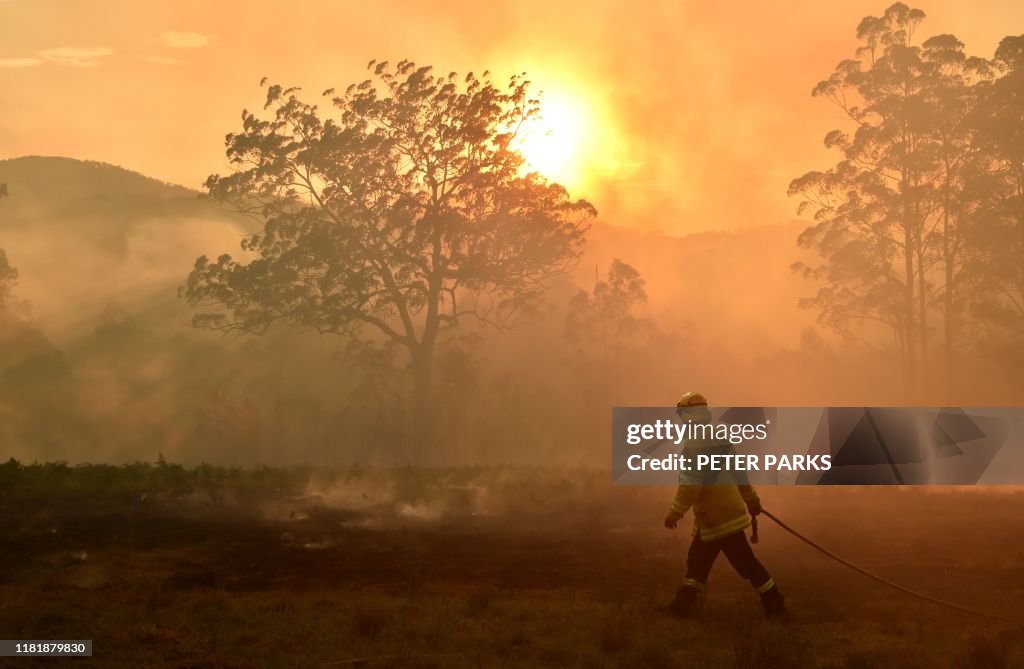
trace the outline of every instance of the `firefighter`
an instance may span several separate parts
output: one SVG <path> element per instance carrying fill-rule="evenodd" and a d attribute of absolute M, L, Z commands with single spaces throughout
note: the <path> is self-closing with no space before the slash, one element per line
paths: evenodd
<path fill-rule="evenodd" d="M 680 484 L 669 512 L 664 521 L 666 529 L 675 529 L 679 521 L 692 506 L 694 514 L 693 538 L 688 552 L 686 576 L 668 610 L 675 615 L 685 618 L 699 617 L 710 571 L 719 553 L 723 553 L 735 570 L 752 585 L 759 594 L 766 617 L 775 620 L 785 619 L 787 615 L 782 595 L 771 576 L 754 554 L 744 532 L 752 524 L 751 517 L 761 513 L 760 500 L 754 488 L 743 479 L 737 481 L 734 474 L 725 481 L 708 478 L 719 474 L 685 471 L 680 473 Z M 711 423 L 711 415 L 705 398 L 700 393 L 688 392 L 677 403 L 677 416 L 696 423 Z M 703 439 L 688 439 L 684 445 L 684 452 L 694 463 L 701 449 L 717 450 L 730 449 L 727 442 Z"/>

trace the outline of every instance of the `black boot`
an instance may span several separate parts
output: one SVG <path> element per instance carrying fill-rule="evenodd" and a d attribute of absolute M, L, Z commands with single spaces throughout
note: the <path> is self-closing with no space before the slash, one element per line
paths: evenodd
<path fill-rule="evenodd" d="M 788 620 L 788 613 L 785 606 L 784 599 L 778 587 L 773 585 L 771 588 L 760 595 L 762 605 L 766 616 L 769 620 L 784 621 Z"/>
<path fill-rule="evenodd" d="M 692 619 L 699 618 L 702 610 L 702 591 L 698 588 L 691 586 L 682 586 L 677 592 L 675 598 L 668 607 L 669 612 L 674 616 L 686 619 Z"/>

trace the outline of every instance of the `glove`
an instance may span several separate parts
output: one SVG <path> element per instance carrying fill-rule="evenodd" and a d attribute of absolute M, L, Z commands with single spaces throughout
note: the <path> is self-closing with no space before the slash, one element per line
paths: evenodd
<path fill-rule="evenodd" d="M 682 515 L 670 510 L 664 521 L 665 527 L 669 529 L 675 529 L 679 520 L 682 516 Z"/>
<path fill-rule="evenodd" d="M 746 502 L 747 509 L 751 516 L 756 516 L 762 513 L 763 510 L 760 501 L 757 497 L 751 500 Z"/>

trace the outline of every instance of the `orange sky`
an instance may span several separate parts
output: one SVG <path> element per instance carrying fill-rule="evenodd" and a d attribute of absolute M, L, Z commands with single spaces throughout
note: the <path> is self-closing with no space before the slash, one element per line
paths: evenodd
<path fill-rule="evenodd" d="M 679 233 L 774 223 L 791 219 L 795 204 L 784 196 L 788 181 L 802 172 L 828 164 L 820 138 L 840 120 L 826 102 L 810 99 L 809 89 L 855 48 L 854 30 L 861 16 L 884 12 L 887 2 L 796 0 L 789 2 L 559 2 L 527 0 L 512 2 L 365 2 L 314 0 L 295 4 L 254 0 L 147 0 L 0 0 L 0 158 L 30 154 L 61 155 L 105 161 L 196 188 L 210 172 L 225 170 L 222 136 L 238 127 L 241 108 L 261 105 L 260 77 L 306 88 L 310 96 L 363 79 L 369 59 L 412 59 L 445 72 L 489 69 L 500 76 L 523 70 L 542 88 L 589 111 L 598 137 L 586 146 L 574 190 L 595 202 L 607 222 Z M 977 55 L 990 55 L 1002 35 L 1024 31 L 1024 4 L 997 0 L 925 1 L 915 4 L 929 13 L 922 34 L 954 32 Z"/>

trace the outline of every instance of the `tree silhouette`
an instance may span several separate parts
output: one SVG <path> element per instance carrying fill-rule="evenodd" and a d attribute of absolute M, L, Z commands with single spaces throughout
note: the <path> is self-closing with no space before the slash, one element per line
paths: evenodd
<path fill-rule="evenodd" d="M 1024 325 L 1024 36 L 1004 38 L 996 50 L 991 66 L 999 76 L 983 85 L 978 108 L 972 120 L 977 130 L 977 143 L 984 160 L 984 209 L 981 218 L 982 231 L 976 242 L 983 247 L 982 262 L 987 270 L 983 287 L 991 306 L 1001 312 L 1001 316 Z"/>
<path fill-rule="evenodd" d="M 242 131 L 226 136 L 227 155 L 236 170 L 227 176 L 211 176 L 206 183 L 210 196 L 263 218 L 264 230 L 241 243 L 244 257 L 199 258 L 183 292 L 200 309 L 193 321 L 198 327 L 260 333 L 276 322 L 311 327 L 322 333 L 353 335 L 369 327 L 407 350 L 413 370 L 414 425 L 422 438 L 429 438 L 431 380 L 437 337 L 466 317 L 508 328 L 540 295 L 547 279 L 572 267 L 581 252 L 587 220 L 596 213 L 588 202 L 570 199 L 566 190 L 536 174 L 523 174 L 523 158 L 509 146 L 519 129 L 538 113 L 539 102 L 529 96 L 529 81 L 515 76 L 502 91 L 485 76 L 435 76 L 430 68 L 404 61 L 394 65 L 370 62 L 373 78 L 350 87 L 341 95 L 326 91 L 333 108 L 331 115 L 300 99 L 298 89 L 269 85 L 265 106 L 270 118 L 243 111 Z"/>
<path fill-rule="evenodd" d="M 980 85 L 978 107 L 970 120 L 976 132 L 976 145 L 981 155 L 977 189 L 982 192 L 983 203 L 972 245 L 978 249 L 974 268 L 978 276 L 975 312 L 1009 333 L 1013 347 L 1018 349 L 1024 340 L 1024 36 L 1003 38 L 991 63 L 997 77 Z"/>
<path fill-rule="evenodd" d="M 611 384 L 613 403 L 616 399 L 616 391 L 622 380 L 622 361 L 624 356 L 644 344 L 654 332 L 654 324 L 634 314 L 635 309 L 647 303 L 646 281 L 635 268 L 619 259 L 614 259 L 603 280 L 597 278 L 592 292 L 581 290 L 570 300 L 566 323 L 565 336 L 571 342 L 591 351 L 601 362 L 605 369 L 604 379 Z"/>
<path fill-rule="evenodd" d="M 17 269 L 10 264 L 4 250 L 0 248 L 0 310 L 6 309 L 10 300 L 13 289 L 17 281 L 18 275 Z"/>
<path fill-rule="evenodd" d="M 842 158 L 831 170 L 809 172 L 791 183 L 790 194 L 802 196 L 801 211 L 814 211 L 815 223 L 800 236 L 800 245 L 817 250 L 825 262 L 813 268 L 799 263 L 794 268 L 821 284 L 816 296 L 801 301 L 802 306 L 819 309 L 821 322 L 848 336 L 878 346 L 878 324 L 894 338 L 904 376 L 906 398 L 914 398 L 931 361 L 935 318 L 941 318 L 947 385 L 960 330 L 960 316 L 968 296 L 970 258 L 969 231 L 981 206 L 972 188 L 979 165 L 967 119 L 974 111 L 978 83 L 987 79 L 990 68 L 984 60 L 965 56 L 963 44 L 952 35 L 939 35 L 916 45 L 915 33 L 925 13 L 896 2 L 880 17 L 867 17 L 859 24 L 856 58 L 840 62 L 832 75 L 815 88 L 812 95 L 824 97 L 841 109 L 853 128 L 852 134 L 835 129 L 826 136 L 826 146 L 840 150 Z"/>
<path fill-rule="evenodd" d="M 11 265 L 4 250 L 0 248 L 0 310 L 5 310 L 8 306 L 13 288 L 17 281 L 18 275 L 17 269 Z M 8 196 L 7 183 L 0 183 L 0 198 Z"/>

